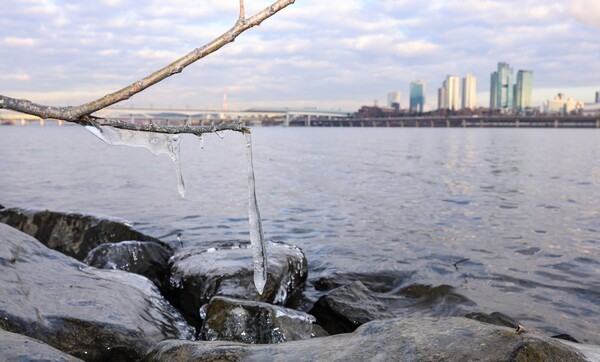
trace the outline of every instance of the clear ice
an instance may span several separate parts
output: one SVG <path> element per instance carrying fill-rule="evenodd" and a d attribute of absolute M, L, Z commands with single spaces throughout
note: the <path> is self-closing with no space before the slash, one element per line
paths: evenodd
<path fill-rule="evenodd" d="M 168 154 L 175 163 L 177 177 L 179 194 L 183 198 L 185 194 L 185 186 L 182 174 L 181 167 L 180 152 L 181 136 L 177 134 L 167 134 L 152 132 L 139 131 L 120 129 L 108 126 L 85 126 L 89 131 L 106 143 L 112 145 L 124 145 L 134 147 L 142 147 L 147 149 L 155 155 Z"/>
<path fill-rule="evenodd" d="M 263 230 L 256 196 L 254 170 L 253 165 L 251 134 L 245 132 L 247 153 L 248 171 L 248 186 L 249 208 L 249 224 L 250 238 L 252 249 L 254 269 L 254 283 L 258 293 L 262 295 L 267 279 L 267 256 Z"/>

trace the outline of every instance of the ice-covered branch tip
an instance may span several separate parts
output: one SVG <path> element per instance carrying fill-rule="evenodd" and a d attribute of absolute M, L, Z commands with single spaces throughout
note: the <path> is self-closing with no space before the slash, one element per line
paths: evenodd
<path fill-rule="evenodd" d="M 12 98 L 0 94 L 0 107 L 44 118 L 58 119 L 83 125 L 89 125 L 94 124 L 93 113 L 104 108 L 125 100 L 172 75 L 179 73 L 185 68 L 191 64 L 218 50 L 225 45 L 233 41 L 242 33 L 250 28 L 259 25 L 265 20 L 294 2 L 294 0 L 277 0 L 269 6 L 249 18 L 245 18 L 244 0 L 240 0 L 240 12 L 239 17 L 232 28 L 205 45 L 195 49 L 183 57 L 122 89 L 105 95 L 93 101 L 78 106 L 62 107 L 56 107 L 33 103 L 29 100 Z M 186 126 L 178 127 L 172 126 L 165 128 L 161 127 L 152 132 L 164 132 L 169 129 L 166 133 L 197 133 L 189 131 L 194 127 Z M 126 123 L 119 125 L 105 123 L 96 121 L 99 123 L 116 127 L 123 127 L 131 125 Z M 188 131 L 175 130 L 179 128 L 184 129 Z M 203 133 L 212 131 L 204 131 Z"/>
<path fill-rule="evenodd" d="M 148 123 L 140 124 L 130 123 L 118 120 L 98 119 L 94 119 L 89 122 L 94 126 L 108 126 L 116 128 L 128 130 L 150 132 L 170 134 L 192 134 L 200 136 L 205 133 L 212 133 L 229 130 L 246 134 L 250 133 L 250 129 L 244 126 L 244 122 L 234 123 L 226 123 L 211 125 L 181 125 L 177 126 L 171 125 L 161 125 L 153 123 Z"/>

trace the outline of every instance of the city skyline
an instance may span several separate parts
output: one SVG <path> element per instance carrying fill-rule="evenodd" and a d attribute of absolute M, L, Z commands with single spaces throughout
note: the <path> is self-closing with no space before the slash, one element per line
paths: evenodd
<path fill-rule="evenodd" d="M 596 65 L 600 52 L 600 44 L 593 40 L 600 37 L 600 3 L 590 0 L 575 0 L 568 2 L 533 0 L 524 4 L 520 2 L 436 0 L 423 5 L 400 0 L 327 2 L 304 0 L 295 3 L 261 25 L 248 31 L 223 49 L 127 102 L 127 106 L 195 108 L 220 108 L 226 91 L 230 109 L 242 109 L 257 106 L 311 106 L 354 110 L 378 97 L 383 105 L 388 91 L 397 90 L 402 93 L 401 104 L 407 109 L 410 103 L 410 83 L 418 79 L 429 85 L 425 91 L 425 111 L 435 109 L 438 86 L 447 74 L 463 75 L 470 73 L 477 78 L 476 105 L 485 106 L 489 101 L 489 73 L 501 59 L 522 69 L 535 69 L 535 82 L 531 103 L 537 107 L 560 92 L 580 101 L 593 102 L 600 85 L 600 70 Z M 72 105 L 85 102 L 129 84 L 182 56 L 228 29 L 237 19 L 237 0 L 220 0 L 139 3 L 123 0 L 104 0 L 89 4 L 75 3 L 64 0 L 22 2 L 7 0 L 0 18 L 0 47 L 3 57 L 0 67 L 0 92 L 5 95 L 55 105 Z M 268 6 L 270 1 L 246 1 L 247 14 Z M 511 11 L 518 5 L 520 12 Z"/>

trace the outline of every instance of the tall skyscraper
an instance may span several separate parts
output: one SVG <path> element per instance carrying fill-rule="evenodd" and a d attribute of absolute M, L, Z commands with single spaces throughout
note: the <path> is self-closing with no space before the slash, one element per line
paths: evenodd
<path fill-rule="evenodd" d="M 458 110 L 460 106 L 460 78 L 452 75 L 448 75 L 446 79 L 446 95 L 447 99 L 446 104 L 448 109 L 454 110 Z"/>
<path fill-rule="evenodd" d="M 476 78 L 472 74 L 468 73 L 464 79 L 463 77 L 462 94 L 462 108 L 465 109 L 467 108 L 472 110 L 475 109 L 476 99 Z"/>
<path fill-rule="evenodd" d="M 600 91 L 599 91 L 595 93 L 595 103 L 600 103 Z"/>
<path fill-rule="evenodd" d="M 413 112 L 422 113 L 424 110 L 426 87 L 425 82 L 418 80 L 410 83 L 410 111 Z"/>
<path fill-rule="evenodd" d="M 499 109 L 504 113 L 512 112 L 513 102 L 513 70 L 508 63 L 500 62 L 498 64 L 498 70 L 491 75 L 490 102 L 490 108 L 495 109 Z"/>
<path fill-rule="evenodd" d="M 397 110 L 401 109 L 400 108 L 401 92 L 399 91 L 395 91 L 397 92 L 389 92 L 387 96 L 387 106 L 391 108 L 395 108 Z"/>
<path fill-rule="evenodd" d="M 514 107 L 516 112 L 522 112 L 528 108 L 530 108 L 532 104 L 533 73 L 532 71 L 528 70 L 519 70 L 517 74 L 517 81 L 514 87 Z"/>
<path fill-rule="evenodd" d="M 442 85 L 442 87 L 438 88 L 438 109 L 446 109 L 448 108 L 447 97 L 447 83 L 445 80 Z"/>

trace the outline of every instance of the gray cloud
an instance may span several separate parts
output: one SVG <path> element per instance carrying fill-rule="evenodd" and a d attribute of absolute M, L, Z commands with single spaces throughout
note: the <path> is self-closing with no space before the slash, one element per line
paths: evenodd
<path fill-rule="evenodd" d="M 535 80 L 534 98 L 539 102 L 552 90 L 568 89 L 570 96 L 584 100 L 592 99 L 591 89 L 600 88 L 600 68 L 596 65 L 600 55 L 599 33 L 600 5 L 594 0 L 573 0 L 568 3 L 542 0 L 437 0 L 421 3 L 400 0 L 336 1 L 300 0 L 255 29 L 251 29 L 230 45 L 129 101 L 135 106 L 220 107 L 223 92 L 227 90 L 230 107 L 241 108 L 262 105 L 315 106 L 354 109 L 377 98 L 383 100 L 387 92 L 401 90 L 406 104 L 409 83 L 416 79 L 426 80 L 430 104 L 434 104 L 435 91 L 447 74 L 464 75 L 470 71 L 478 78 L 479 99 L 485 99 L 491 73 L 499 61 L 507 61 L 516 69 L 533 69 Z M 226 31 L 237 18 L 237 0 L 190 1 L 184 0 L 135 2 L 126 0 L 87 2 L 63 0 L 6 0 L 0 20 L 0 89 L 2 94 L 57 104 L 75 104 L 120 88 L 161 67 Z M 268 6 L 269 0 L 246 0 L 248 14 Z"/>

